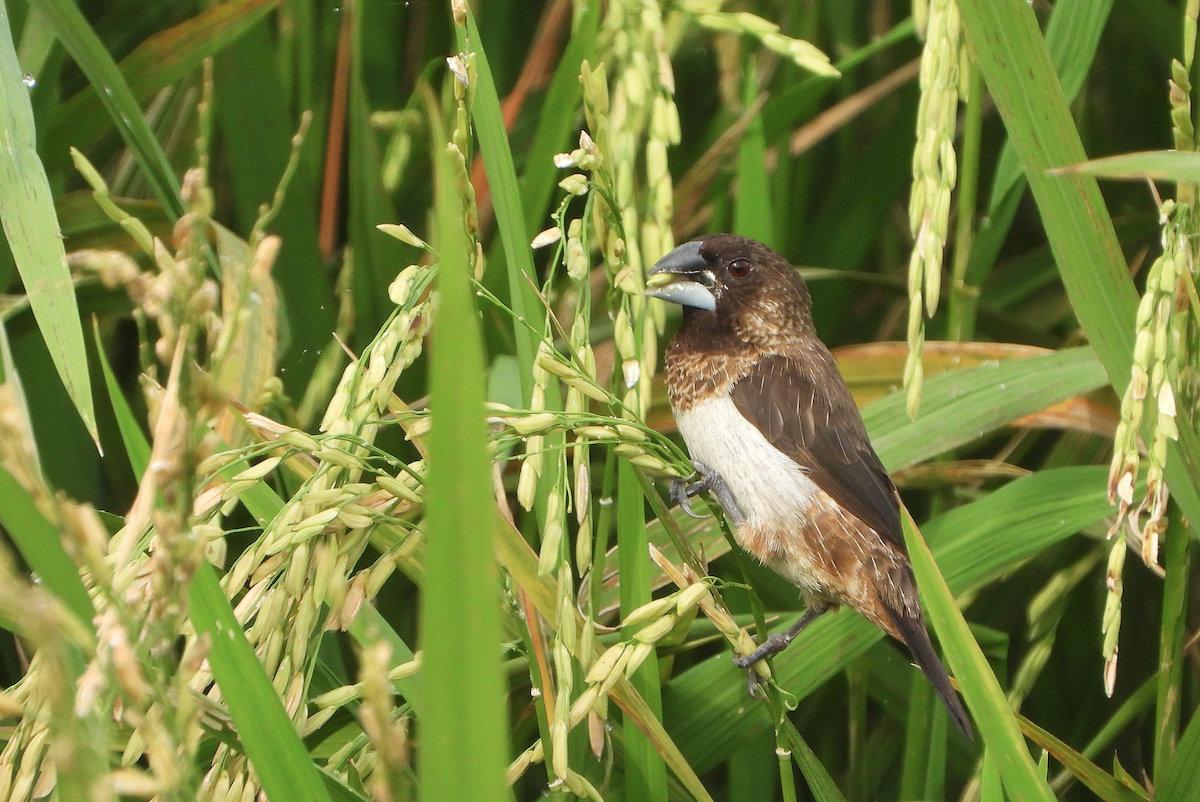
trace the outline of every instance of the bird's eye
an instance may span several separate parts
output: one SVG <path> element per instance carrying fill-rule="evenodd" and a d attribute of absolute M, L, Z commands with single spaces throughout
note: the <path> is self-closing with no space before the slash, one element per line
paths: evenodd
<path fill-rule="evenodd" d="M 743 258 L 738 258 L 731 262 L 728 266 L 727 270 L 730 276 L 736 278 L 742 278 L 748 275 L 751 270 L 751 265 L 749 261 Z"/>

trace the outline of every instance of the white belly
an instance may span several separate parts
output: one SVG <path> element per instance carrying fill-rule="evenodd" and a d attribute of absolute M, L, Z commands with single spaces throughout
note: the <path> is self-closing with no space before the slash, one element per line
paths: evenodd
<path fill-rule="evenodd" d="M 677 425 L 693 459 L 720 475 L 736 500 L 749 525 L 765 525 L 794 526 L 805 518 L 818 494 L 818 488 L 801 466 L 770 444 L 757 428 L 744 418 L 729 396 L 697 403 L 686 412 L 675 414 Z"/>

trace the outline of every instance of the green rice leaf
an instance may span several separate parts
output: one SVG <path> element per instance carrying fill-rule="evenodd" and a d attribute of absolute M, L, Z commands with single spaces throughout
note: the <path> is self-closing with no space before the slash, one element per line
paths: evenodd
<path fill-rule="evenodd" d="M 1054 175 L 1083 174 L 1104 178 L 1130 180 L 1165 180 L 1173 182 L 1200 182 L 1200 153 L 1170 150 L 1129 153 L 1097 159 L 1051 171 Z"/>
<path fill-rule="evenodd" d="M 926 380 L 921 417 L 911 422 L 906 415 L 904 393 L 894 393 L 867 406 L 863 412 L 873 444 L 890 472 L 913 465 L 974 440 L 1017 419 L 1072 397 L 1085 394 L 1107 384 L 1107 376 L 1091 348 L 1082 347 L 1040 356 L 989 363 L 965 370 L 943 373 Z"/>
<path fill-rule="evenodd" d="M 1157 802 L 1187 802 L 1194 799 L 1196 790 L 1200 785 L 1200 715 L 1193 714 L 1192 718 L 1177 747 L 1165 777 L 1161 779 L 1158 785 L 1155 798 Z"/>
<path fill-rule="evenodd" d="M 1051 754 L 1072 774 L 1097 795 L 1108 802 L 1149 802 L 1149 795 L 1143 791 L 1141 795 L 1127 787 L 1048 731 L 1028 720 L 1023 716 L 1019 716 L 1019 722 L 1022 730 L 1037 744 Z"/>
<path fill-rule="evenodd" d="M 99 442 L 85 348 L 73 283 L 68 268 L 50 187 L 44 167 L 37 153 L 33 111 L 14 47 L 6 11 L 0 8 L 0 220 L 34 314 L 59 376 L 93 441 Z"/>
<path fill-rule="evenodd" d="M 503 243 L 512 309 L 521 320 L 532 320 L 540 305 L 535 288 L 538 280 L 528 242 L 528 232 L 507 132 L 503 122 L 500 104 L 492 74 L 473 14 L 467 4 L 467 28 L 454 26 L 458 50 L 475 52 L 477 79 L 471 112 L 488 181 L 500 236 Z M 538 343 L 538 335 L 527 327 L 517 324 L 514 332 L 519 363 L 523 398 L 528 402 L 533 388 L 531 370 Z"/>
<path fill-rule="evenodd" d="M 1052 801 L 1056 798 L 1033 761 L 1007 699 L 964 619 L 921 534 L 905 510 L 904 519 L 905 536 L 929 622 L 938 635 L 949 668 L 953 671 L 982 740 L 993 756 L 1007 792 L 1015 799 Z"/>
<path fill-rule="evenodd" d="M 769 181 L 766 166 L 766 145 L 763 118 L 761 111 L 750 123 L 739 144 L 737 174 L 737 194 L 734 219 L 734 232 L 760 241 L 771 247 L 778 248 L 775 233 Z M 746 63 L 743 94 L 743 102 L 747 108 L 752 106 L 758 89 L 754 58 L 747 58 Z"/>
<path fill-rule="evenodd" d="M 271 799 L 328 802 L 330 798 L 323 781 L 307 752 L 233 612 L 219 584 L 213 568 L 203 561 L 191 582 L 189 616 L 197 632 L 208 634 L 212 640 L 208 661 L 237 730 L 246 756 L 251 763 L 265 793 Z"/>
<path fill-rule="evenodd" d="M 148 126 L 137 101 L 113 59 L 72 0 L 32 0 L 30 5 L 39 11 L 57 38 L 87 77 L 143 171 L 158 200 L 174 220 L 184 213 L 178 180 L 164 152 Z"/>
<path fill-rule="evenodd" d="M 1136 295 L 1113 225 L 1094 177 L 1079 175 L 1049 176 L 1049 170 L 1086 161 L 1085 154 L 1032 8 L 1020 0 L 962 0 L 960 7 L 967 36 L 1029 180 L 1049 241 L 1075 312 L 1116 390 L 1121 393 L 1128 383 L 1133 354 Z M 1180 439 L 1169 445 L 1166 476 L 1175 498 L 1189 520 L 1200 520 L 1200 446 L 1192 422 L 1185 416 L 1180 422 Z"/>
<path fill-rule="evenodd" d="M 0 522 L 25 560 L 46 587 L 58 597 L 83 625 L 91 629 L 95 611 L 74 562 L 67 556 L 55 526 L 43 516 L 30 496 L 8 471 L 0 466 Z"/>
<path fill-rule="evenodd" d="M 150 446 L 119 385 L 110 365 L 100 334 L 98 322 L 93 318 L 93 332 L 100 361 L 101 371 L 125 449 L 136 478 L 140 480 L 149 464 L 151 452 Z"/>
<path fill-rule="evenodd" d="M 634 466 L 623 460 L 618 465 L 617 506 L 617 533 L 621 580 L 621 611 L 623 616 L 651 600 L 651 564 L 648 559 L 647 532 L 645 524 L 645 504 Z M 665 765 L 652 740 L 641 730 L 627 726 L 624 731 L 625 785 L 625 795 L 627 799 L 667 800 L 667 787 Z M 652 654 L 630 677 L 630 683 L 647 705 L 646 716 L 657 721 L 661 717 L 661 692 L 656 654 Z"/>
<path fill-rule="evenodd" d="M 498 519 L 492 492 L 484 419 L 485 383 L 481 340 L 471 289 L 461 202 L 444 145 L 435 146 L 440 309 L 435 327 L 430 372 L 431 411 L 435 422 L 428 437 L 428 485 L 426 574 L 422 597 L 423 676 L 438 678 L 421 686 L 424 709 L 420 763 L 421 794 L 423 799 L 506 800 L 510 796 L 504 781 L 508 742 L 498 644 L 501 640 L 498 603 L 500 588 L 493 541 Z M 443 132 L 434 130 L 433 142 L 446 142 Z"/>
<path fill-rule="evenodd" d="M 226 0 L 187 20 L 147 39 L 121 61 L 119 68 L 133 97 L 145 103 L 158 91 L 178 81 L 197 68 L 203 59 L 213 55 L 243 34 L 247 28 L 278 5 L 279 0 Z M 113 122 L 95 86 L 91 86 L 55 107 L 47 119 L 43 139 L 43 150 L 50 164 L 56 166 L 68 163 L 69 147 L 86 148 Z"/>
<path fill-rule="evenodd" d="M 1114 0 L 1060 0 L 1054 6 L 1045 35 L 1046 45 L 1067 102 L 1072 102 L 1082 87 L 1094 59 L 1101 36 Z M 997 163 L 989 207 L 991 216 L 995 216 L 1006 195 L 1015 187 L 1022 176 L 1023 169 L 1011 141 L 1006 141 Z"/>

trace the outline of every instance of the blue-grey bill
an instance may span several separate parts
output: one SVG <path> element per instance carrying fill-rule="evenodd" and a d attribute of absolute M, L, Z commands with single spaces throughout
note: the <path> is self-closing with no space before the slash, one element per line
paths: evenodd
<path fill-rule="evenodd" d="M 716 306 L 716 299 L 710 290 L 700 284 L 682 276 L 679 280 L 660 287 L 645 290 L 645 295 L 666 301 L 709 311 L 714 311 Z"/>

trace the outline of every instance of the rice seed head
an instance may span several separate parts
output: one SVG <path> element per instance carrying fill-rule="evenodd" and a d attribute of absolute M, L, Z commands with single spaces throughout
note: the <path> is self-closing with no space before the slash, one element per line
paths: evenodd
<path fill-rule="evenodd" d="M 620 626 L 625 627 L 634 626 L 658 619 L 667 611 L 676 606 L 677 598 L 676 593 L 672 595 L 653 600 L 636 608 L 623 618 Z"/>

